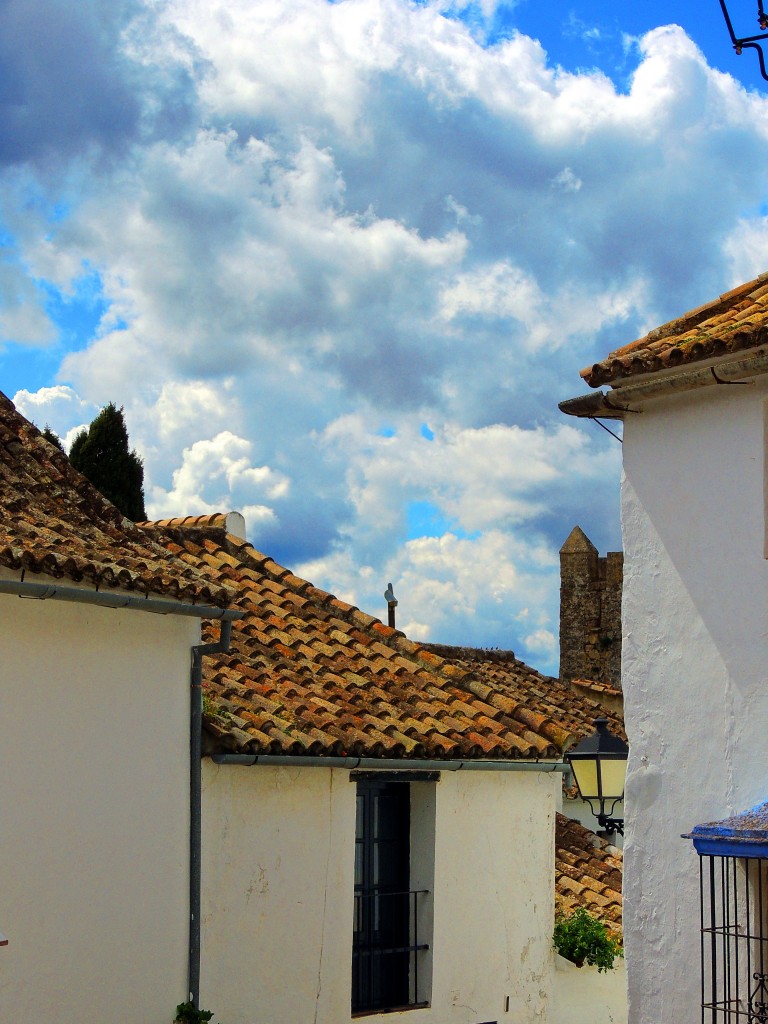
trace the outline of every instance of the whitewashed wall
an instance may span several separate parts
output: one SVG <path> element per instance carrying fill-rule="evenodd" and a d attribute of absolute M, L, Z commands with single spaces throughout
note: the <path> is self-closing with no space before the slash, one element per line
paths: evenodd
<path fill-rule="evenodd" d="M 626 724 L 631 750 L 626 796 L 626 820 L 624 926 L 631 1024 L 691 1024 L 700 1021 L 698 959 L 698 860 L 689 841 L 679 837 L 693 826 L 749 807 L 768 797 L 768 564 L 765 560 L 764 419 L 765 385 L 712 387 L 688 395 L 646 403 L 641 414 L 626 417 L 622 506 L 625 560 L 623 679 Z"/>
<path fill-rule="evenodd" d="M 626 969 L 624 960 L 616 959 L 613 971 L 599 972 L 595 966 L 584 966 L 580 967 L 555 954 L 555 970 L 552 1008 L 549 1019 L 552 1024 L 627 1024 Z"/>
<path fill-rule="evenodd" d="M 200 1003 L 227 1024 L 343 1024 L 350 1019 L 355 811 L 355 787 L 345 770 L 219 766 L 204 762 L 203 962 Z M 383 1024 L 458 1024 L 546 1022 L 552 984 L 553 872 L 553 819 L 560 774 L 444 772 L 434 792 L 434 920 L 432 1006 L 365 1018 Z"/>
<path fill-rule="evenodd" d="M 170 1024 L 176 1004 L 185 997 L 188 888 L 188 721 L 190 646 L 199 640 L 198 620 L 0 596 L 0 928 L 10 943 L 0 950 L 0 1021 L 18 1024 L 41 1021 L 101 1024 L 122 1019 L 149 1024 Z"/>

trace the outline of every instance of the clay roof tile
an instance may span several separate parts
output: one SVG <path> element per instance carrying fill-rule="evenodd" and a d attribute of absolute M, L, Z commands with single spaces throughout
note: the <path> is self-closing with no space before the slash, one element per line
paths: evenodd
<path fill-rule="evenodd" d="M 764 274 L 754 280 L 741 285 L 711 302 L 698 307 L 656 328 L 643 337 L 609 353 L 606 358 L 581 371 L 581 375 L 593 388 L 608 383 L 618 383 L 634 377 L 685 365 L 690 365 L 715 356 L 724 357 L 741 351 L 758 348 L 768 342 L 768 275 Z"/>

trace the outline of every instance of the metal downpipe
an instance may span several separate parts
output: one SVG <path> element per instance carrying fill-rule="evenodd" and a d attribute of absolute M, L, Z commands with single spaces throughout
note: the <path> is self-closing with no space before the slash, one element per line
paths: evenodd
<path fill-rule="evenodd" d="M 215 643 L 192 646 L 190 736 L 190 776 L 189 897 L 188 997 L 190 1003 L 198 1010 L 200 975 L 201 943 L 201 881 L 202 835 L 201 823 L 202 807 L 202 660 L 204 656 L 228 652 L 230 645 L 232 624 L 231 620 L 224 620 L 221 626 L 220 641 Z"/>

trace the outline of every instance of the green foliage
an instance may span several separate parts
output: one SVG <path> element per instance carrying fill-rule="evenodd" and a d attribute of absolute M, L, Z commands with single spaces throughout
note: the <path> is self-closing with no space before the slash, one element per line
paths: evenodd
<path fill-rule="evenodd" d="M 203 1024 L 210 1021 L 214 1015 L 212 1011 L 207 1011 L 196 1009 L 191 1002 L 177 1005 L 174 1024 Z"/>
<path fill-rule="evenodd" d="M 82 430 L 75 438 L 70 449 L 69 458 L 72 465 L 86 476 L 94 486 L 128 518 L 134 521 L 140 521 L 146 518 L 144 503 L 143 478 L 144 474 L 142 460 L 135 451 L 129 449 L 128 436 L 122 408 L 118 409 L 113 403 L 109 403 L 96 417 L 87 429 Z"/>
<path fill-rule="evenodd" d="M 614 968 L 614 958 L 624 956 L 619 940 L 610 934 L 605 924 L 593 916 L 583 908 L 578 908 L 569 916 L 557 914 L 553 938 L 555 948 L 560 955 L 581 967 L 584 963 L 598 967 L 598 971 L 606 972 Z"/>
<path fill-rule="evenodd" d="M 61 440 L 55 432 L 51 430 L 47 424 L 46 424 L 42 432 L 42 434 L 46 439 L 63 453 L 65 453 L 65 449 Z"/>
<path fill-rule="evenodd" d="M 224 714 L 221 709 L 217 706 L 213 697 L 206 689 L 203 689 L 202 698 L 202 711 L 204 716 L 211 718 L 223 718 Z"/>

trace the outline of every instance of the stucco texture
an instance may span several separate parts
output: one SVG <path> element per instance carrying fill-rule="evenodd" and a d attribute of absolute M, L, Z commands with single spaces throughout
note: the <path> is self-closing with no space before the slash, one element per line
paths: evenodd
<path fill-rule="evenodd" d="M 626 416 L 622 510 L 625 556 L 623 687 L 630 756 L 626 793 L 624 924 L 631 1024 L 690 1024 L 700 1020 L 698 859 L 690 842 L 679 837 L 693 826 L 754 805 L 766 796 L 768 693 L 765 668 L 768 663 L 768 565 L 765 561 L 764 424 L 765 384 L 723 386 L 690 395 L 644 403 L 641 415 Z"/>
<path fill-rule="evenodd" d="M 199 636 L 198 620 L 0 596 L 2 687 L 0 691 L 0 858 L 4 878 L 0 893 L 0 928 L 10 941 L 0 952 L 0 1018 L 3 1022 L 60 1021 L 99 1024 L 122 1018 L 149 1024 L 167 1024 L 186 989 L 189 667 L 191 646 Z"/>
<path fill-rule="evenodd" d="M 625 961 L 616 959 L 613 970 L 600 973 L 596 967 L 586 966 L 579 967 L 559 956 L 555 956 L 555 978 L 552 1009 L 549 1020 L 554 1024 L 627 1024 L 626 974 Z"/>
<path fill-rule="evenodd" d="M 347 771 L 319 768 L 283 768 L 218 766 L 204 763 L 203 966 L 200 1002 L 229 1024 L 251 1024 L 258 1019 L 275 1024 L 343 1024 L 350 1019 L 356 788 Z M 431 787 L 432 797 L 422 788 L 412 808 L 412 858 L 424 878 L 431 874 L 433 915 L 431 1005 L 427 1008 L 364 1017 L 382 1024 L 472 1024 L 499 1019 L 507 1024 L 546 1022 L 552 983 L 553 873 L 553 833 L 556 790 L 560 775 L 535 773 L 443 772 L 438 783 L 413 783 L 414 787 Z"/>

